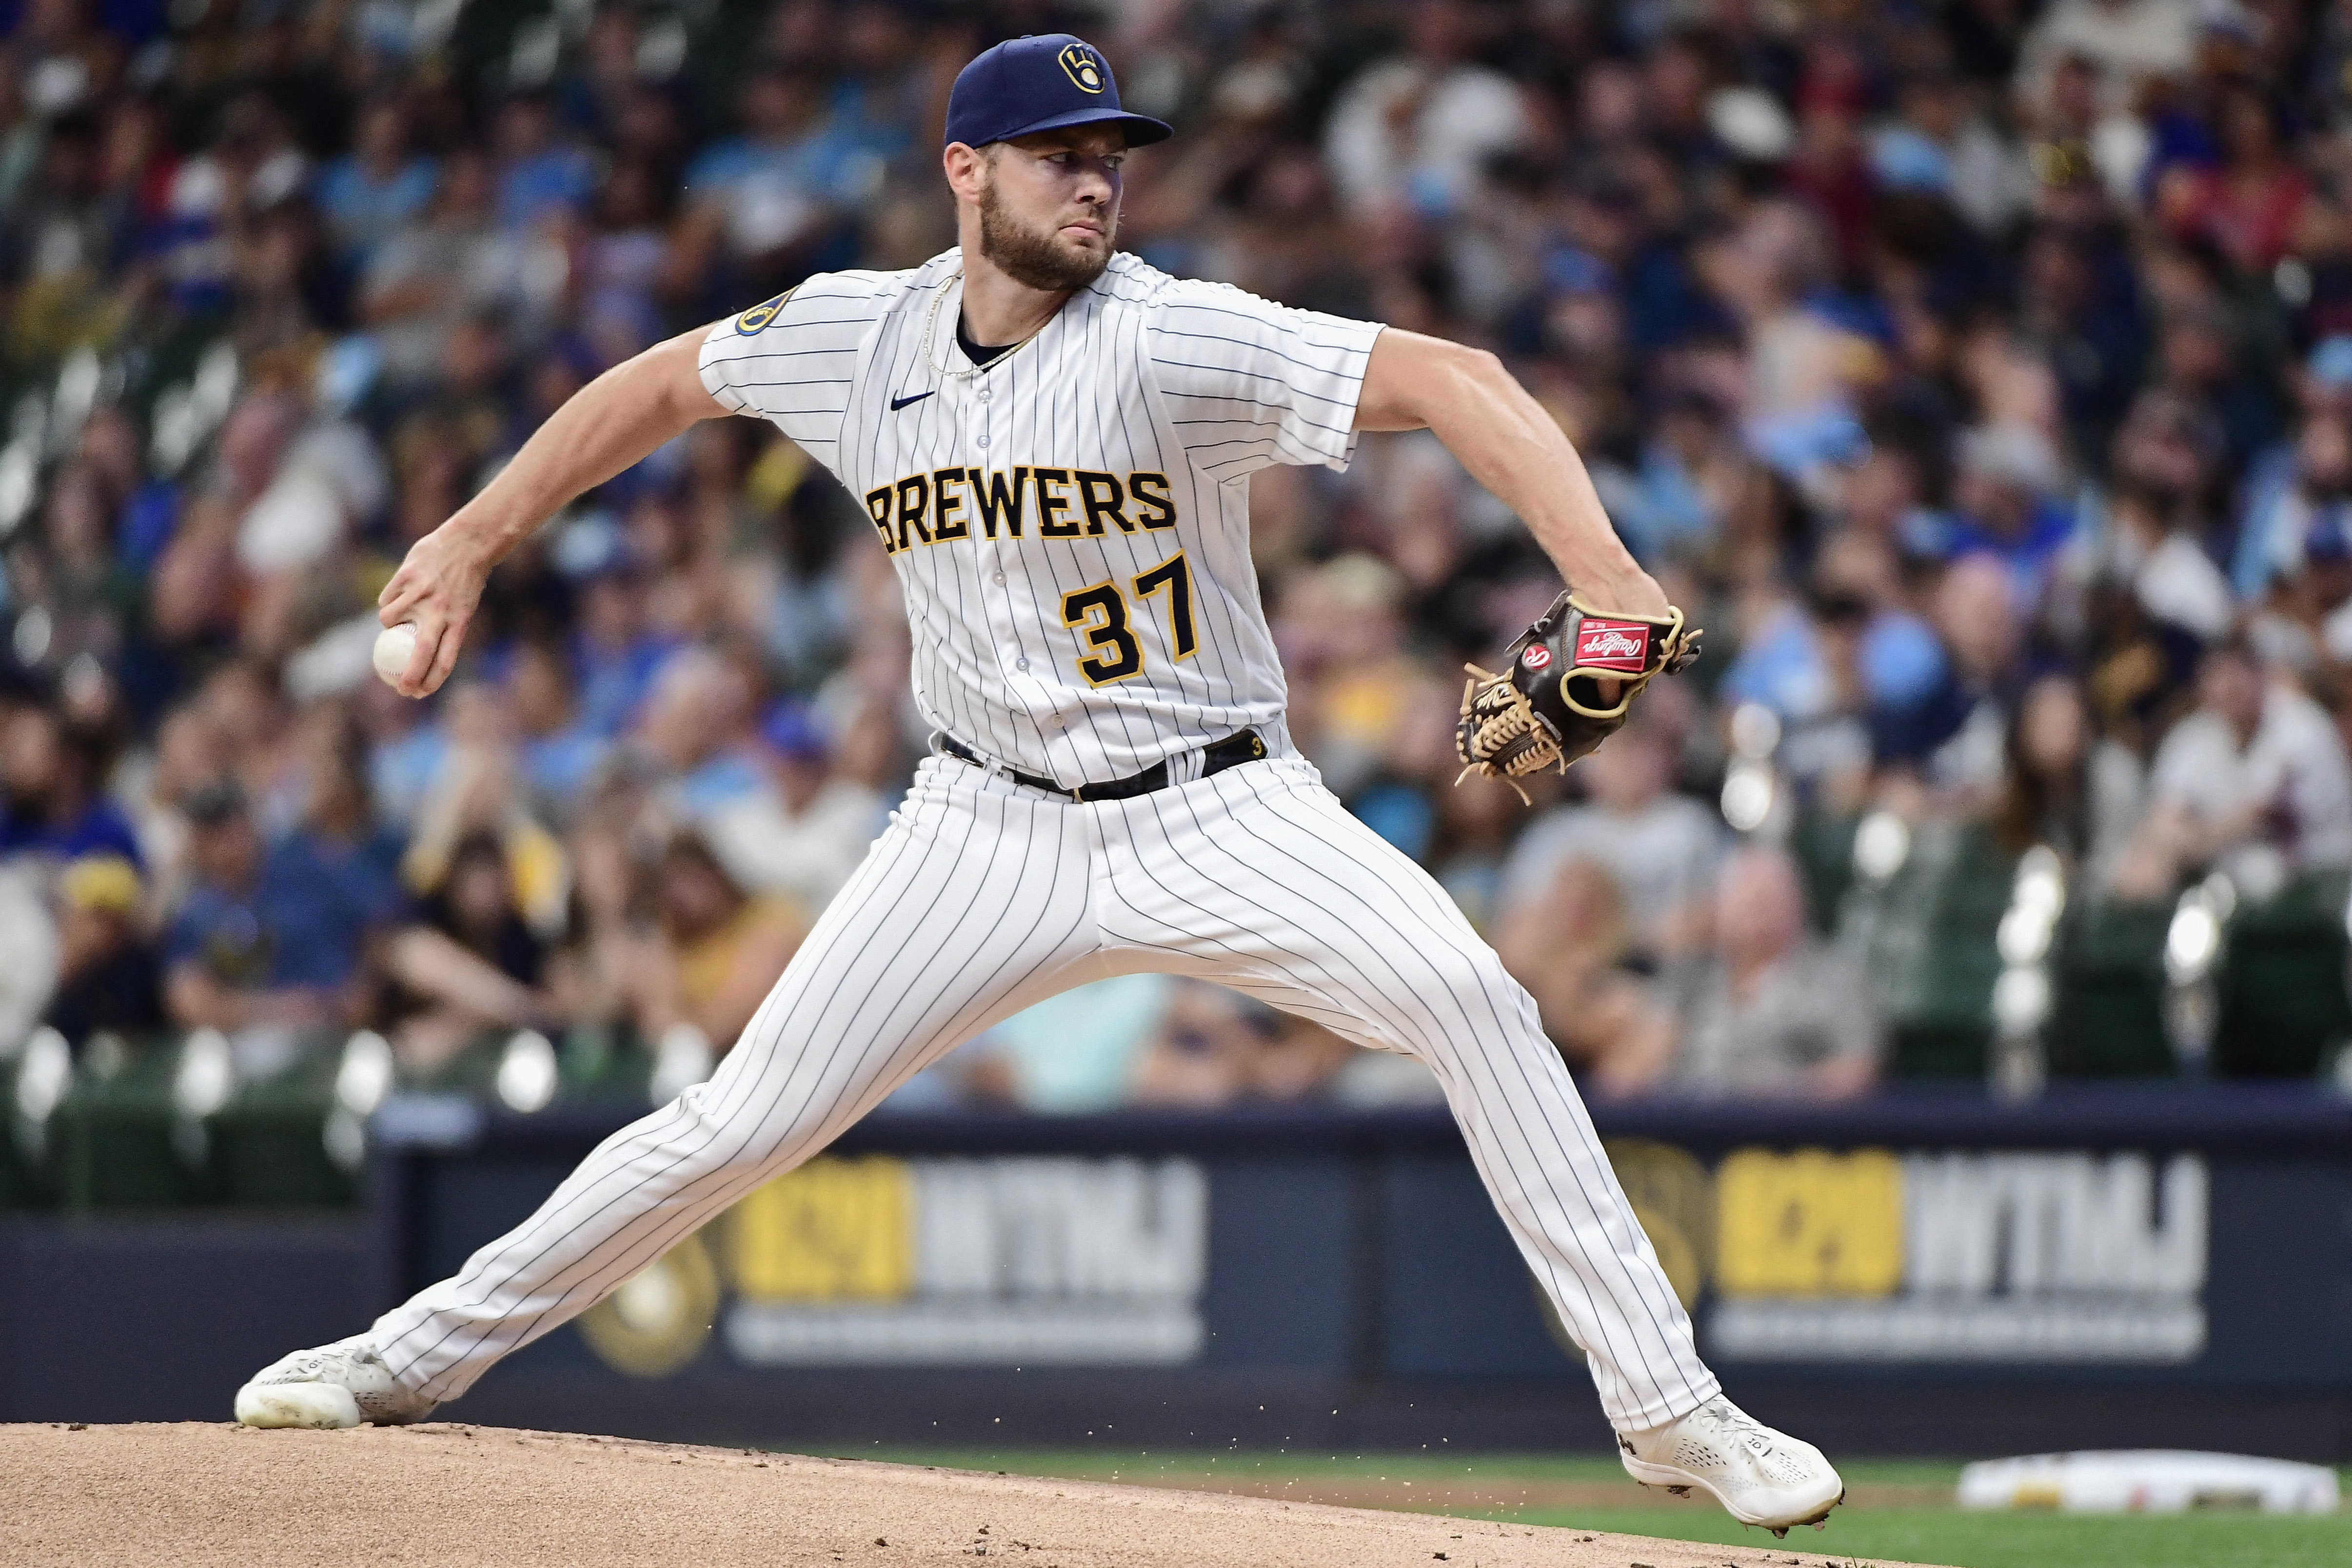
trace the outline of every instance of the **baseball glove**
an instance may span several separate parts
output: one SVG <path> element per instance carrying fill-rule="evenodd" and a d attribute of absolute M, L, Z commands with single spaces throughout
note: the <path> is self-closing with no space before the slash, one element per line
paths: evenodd
<path fill-rule="evenodd" d="M 1572 589 L 1560 595 L 1510 647 L 1507 673 L 1495 674 L 1470 664 L 1457 729 L 1457 751 L 1465 765 L 1456 782 L 1475 773 L 1502 778 L 1528 799 L 1518 779 L 1546 768 L 1566 770 L 1622 725 L 1634 700 L 1657 673 L 1679 673 L 1697 658 L 1699 629 L 1686 628 L 1681 610 L 1670 607 L 1663 617 L 1603 612 L 1582 601 Z M 1619 682 L 1613 701 L 1604 702 L 1599 682 L 1607 679 Z"/>

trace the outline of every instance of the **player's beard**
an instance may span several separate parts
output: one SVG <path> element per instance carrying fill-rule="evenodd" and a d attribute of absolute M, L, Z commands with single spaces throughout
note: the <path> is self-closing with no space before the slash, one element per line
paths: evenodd
<path fill-rule="evenodd" d="M 992 180 L 982 195 L 980 205 L 980 246 L 982 257 L 1018 283 L 1045 292 L 1073 292 L 1092 283 L 1104 270 L 1115 248 L 1116 214 L 1106 214 L 1105 244 L 1100 251 L 1074 249 L 1058 242 L 1055 232 L 1041 232 L 1023 226 L 1004 207 Z"/>

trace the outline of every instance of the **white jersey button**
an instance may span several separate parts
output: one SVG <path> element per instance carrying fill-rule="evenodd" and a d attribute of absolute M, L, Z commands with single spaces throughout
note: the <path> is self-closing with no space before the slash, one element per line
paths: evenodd
<path fill-rule="evenodd" d="M 1026 671 L 1029 667 L 1029 662 L 1024 657 L 1015 660 L 1015 668 L 1022 671 Z"/>
<path fill-rule="evenodd" d="M 990 438 L 987 434 L 983 433 L 977 437 L 977 445 L 984 448 L 990 444 Z"/>
<path fill-rule="evenodd" d="M 993 574 L 992 580 L 995 584 L 1001 585 L 1006 583 L 1006 574 L 1001 571 Z"/>
<path fill-rule="evenodd" d="M 984 385 L 977 391 L 978 401 L 986 402 L 992 398 L 992 394 L 991 389 Z"/>

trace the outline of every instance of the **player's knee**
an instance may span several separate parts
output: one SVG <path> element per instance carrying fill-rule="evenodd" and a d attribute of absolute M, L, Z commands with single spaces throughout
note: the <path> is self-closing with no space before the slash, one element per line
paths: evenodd
<path fill-rule="evenodd" d="M 1448 1055 L 1463 1049 L 1486 1049 L 1516 1032 L 1511 1026 L 1519 1015 L 1523 992 L 1491 950 L 1433 943 L 1424 952 L 1431 988 L 1424 995 L 1433 1005 L 1429 1010 L 1440 1026 L 1433 1030 L 1410 1029 L 1400 1034 L 1396 1046 L 1416 1056 Z M 1468 1027 L 1452 1026 L 1457 1019 Z"/>
<path fill-rule="evenodd" d="M 762 1106 L 740 1094 L 725 1094 L 714 1081 L 688 1088 L 672 1108 L 660 1142 L 662 1153 L 685 1181 L 703 1180 L 721 1170 L 757 1173 L 789 1158 L 798 1132 L 794 1118 L 779 1114 L 773 1106 Z"/>
<path fill-rule="evenodd" d="M 1469 948 L 1443 943 L 1426 950 L 1439 982 L 1448 993 L 1463 1004 L 1499 1005 L 1518 988 L 1494 951 L 1482 943 Z"/>

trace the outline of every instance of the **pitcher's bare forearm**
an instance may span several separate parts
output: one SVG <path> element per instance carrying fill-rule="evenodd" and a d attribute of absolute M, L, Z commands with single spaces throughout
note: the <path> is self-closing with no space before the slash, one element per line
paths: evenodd
<path fill-rule="evenodd" d="M 530 533 L 579 495 L 621 473 L 698 421 L 729 412 L 703 389 L 697 366 L 703 329 L 697 329 L 652 348 L 596 377 L 547 419 L 490 484 L 433 531 L 416 542 L 379 598 L 380 617 L 386 626 L 412 621 L 419 626 L 416 648 L 396 685 L 404 695 L 422 697 L 439 688 L 453 668 L 489 570 Z"/>
<path fill-rule="evenodd" d="M 559 407 L 525 443 L 504 471 L 443 526 L 493 563 L 572 499 L 625 470 L 703 418 L 728 413 L 702 387 L 696 363 L 704 331 L 698 329 L 653 347 L 602 374 Z"/>
<path fill-rule="evenodd" d="M 1627 552 L 1612 528 L 1579 455 L 1559 426 L 1491 353 L 1391 328 L 1381 331 L 1370 356 L 1355 423 L 1360 430 L 1431 429 L 1475 479 L 1517 513 L 1568 582 L 1608 609 L 1660 614 L 1668 607 L 1664 594 Z"/>

